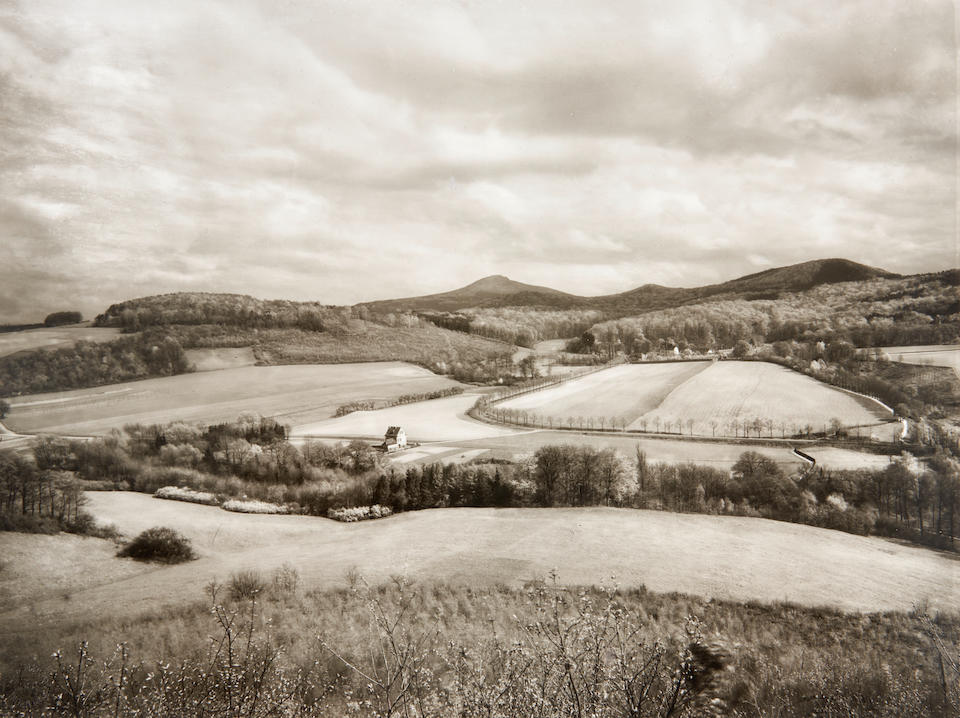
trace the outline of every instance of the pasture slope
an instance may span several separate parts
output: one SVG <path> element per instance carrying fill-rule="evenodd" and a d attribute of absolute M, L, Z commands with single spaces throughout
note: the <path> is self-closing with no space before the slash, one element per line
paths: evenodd
<path fill-rule="evenodd" d="M 111 341 L 120 335 L 120 330 L 116 328 L 99 328 L 84 324 L 78 325 L 51 327 L 44 327 L 21 331 L 0 333 L 0 357 L 23 351 L 29 351 L 37 349 L 54 349 L 74 346 L 78 341 L 99 342 Z"/>
<path fill-rule="evenodd" d="M 351 568 L 376 584 L 398 574 L 425 581 L 436 580 L 468 585 L 521 584 L 556 569 L 560 583 L 571 585 L 617 584 L 626 588 L 643 585 L 655 591 L 677 591 L 732 600 L 789 601 L 809 606 L 829 605 L 848 610 L 905 610 L 926 599 L 934 609 L 960 606 L 960 562 L 953 556 L 879 539 L 763 519 L 679 514 L 625 509 L 440 509 L 403 514 L 381 520 L 346 525 L 317 517 L 233 514 L 214 507 L 160 500 L 129 492 L 89 493 L 91 512 L 101 521 L 115 523 L 128 537 L 157 524 L 171 527 L 189 536 L 201 558 L 178 566 L 146 565 L 115 557 L 112 542 L 74 536 L 3 534 L 6 567 L 0 578 L 0 634 L 51 621 L 74 621 L 101 614 L 132 615 L 181 602 L 184 596 L 199 597 L 205 584 L 245 568 L 268 572 L 287 562 L 298 568 L 308 588 L 342 585 Z"/>
<path fill-rule="evenodd" d="M 74 435 L 99 435 L 129 423 L 206 422 L 234 420 L 242 412 L 249 411 L 276 418 L 285 423 L 312 422 L 332 416 L 340 404 L 359 399 L 391 399 L 407 393 L 427 392 L 459 385 L 456 381 L 440 376 L 420 367 L 400 362 L 321 365 L 252 366 L 179 375 L 86 389 L 18 397 L 10 402 L 13 409 L 7 419 L 8 427 L 19 433 L 52 433 Z"/>

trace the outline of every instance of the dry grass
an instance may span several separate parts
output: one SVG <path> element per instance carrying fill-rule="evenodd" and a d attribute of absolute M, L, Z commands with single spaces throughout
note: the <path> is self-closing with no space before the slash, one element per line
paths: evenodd
<path fill-rule="evenodd" d="M 74 435 L 100 434 L 129 423 L 210 422 L 233 420 L 244 410 L 275 417 L 286 424 L 315 421 L 332 416 L 339 404 L 358 399 L 391 399 L 407 393 L 430 391 L 459 385 L 455 381 L 434 374 L 423 368 L 399 362 L 353 364 L 245 367 L 159 378 L 89 389 L 19 397 L 11 403 L 14 408 L 6 422 L 13 431 L 35 433 L 47 432 Z"/>
<path fill-rule="evenodd" d="M 521 590 L 501 586 L 477 588 L 426 580 L 412 586 L 397 581 L 377 588 L 298 590 L 295 568 L 286 565 L 269 574 L 248 570 L 234 574 L 215 594 L 225 605 L 212 611 L 200 595 L 186 595 L 177 607 L 128 619 L 107 614 L 43 631 L 33 624 L 9 638 L 0 661 L 0 674 L 12 685 L 31 685 L 31 677 L 47 680 L 55 649 L 75 659 L 77 641 L 89 638 L 88 653 L 95 659 L 109 657 L 122 640 L 133 661 L 145 661 L 155 680 L 163 670 L 157 660 L 175 667 L 196 657 L 208 657 L 200 666 L 216 666 L 208 658 L 219 632 L 216 616 L 236 617 L 238 630 L 249 627 L 256 646 L 266 645 L 269 660 L 278 659 L 291 678 L 297 668 L 317 672 L 319 686 L 331 686 L 312 715 L 373 715 L 361 706 L 364 698 L 378 699 L 367 678 L 352 673 L 338 656 L 369 674 L 384 675 L 383 665 L 371 664 L 371 654 L 390 661 L 397 655 L 382 643 L 384 622 L 376 622 L 374 616 L 390 617 L 392 647 L 427 660 L 430 696 L 436 689 L 434 677 L 455 696 L 472 687 L 495 701 L 495 709 L 467 710 L 456 700 L 438 706 L 430 715 L 577 715 L 576 703 L 542 711 L 525 710 L 508 700 L 496 703 L 505 690 L 535 695 L 538 684 L 523 675 L 509 674 L 503 659 L 548 657 L 565 685 L 580 686 L 579 695 L 603 697 L 608 707 L 588 715 L 627 715 L 619 698 L 620 682 L 608 680 L 618 658 L 655 659 L 655 644 L 667 651 L 663 669 L 668 675 L 679 662 L 678 649 L 693 637 L 730 669 L 702 688 L 721 699 L 722 714 L 752 717 L 798 715 L 913 717 L 957 714 L 943 702 L 938 659 L 923 618 L 901 613 L 851 615 L 820 608 L 735 603 L 630 589 L 613 592 L 592 588 L 564 592 L 534 585 Z M 948 652 L 956 645 L 957 617 L 941 616 L 937 621 Z M 238 651 L 235 687 L 248 675 L 263 675 Z M 39 705 L 50 705 L 63 690 L 54 684 L 52 695 L 29 694 Z M 602 690 L 585 690 L 587 677 L 603 677 Z M 167 685 L 174 699 L 185 687 L 172 680 Z M 108 690 L 102 714 L 115 714 Z M 88 691 L 102 676 L 91 669 Z M 617 635 L 630 637 L 626 644 L 609 640 Z M 665 714 L 649 706 L 643 716 Z M 695 708 L 679 715 L 708 715 Z M 547 641 L 561 634 L 563 647 Z M 133 681 L 143 681 L 144 672 L 130 674 Z M 405 682 L 418 674 L 404 670 Z M 647 698 L 657 700 L 656 687 Z M 116 671 L 102 677 L 115 680 Z"/>
<path fill-rule="evenodd" d="M 128 537 L 156 525 L 168 526 L 188 536 L 200 558 L 192 564 L 159 568 L 134 567 L 98 547 L 109 542 L 65 536 L 4 535 L 7 566 L 0 579 L 6 598 L 0 618 L 0 632 L 12 630 L 27 618 L 38 623 L 80 620 L 107 613 L 119 617 L 178 603 L 185 596 L 198 596 L 213 577 L 223 580 L 239 570 L 270 571 L 286 561 L 299 568 L 306 587 L 339 586 L 352 568 L 378 583 L 398 575 L 477 586 L 518 585 L 558 569 L 562 584 L 595 585 L 615 578 L 620 585 L 738 600 L 790 601 L 809 606 L 828 605 L 850 610 L 909 610 L 914 603 L 927 600 L 933 609 L 960 606 L 960 561 L 945 554 L 874 538 L 767 520 L 614 509 L 442 509 L 403 514 L 382 520 L 345 524 L 314 517 L 232 514 L 213 507 L 156 500 L 143 494 L 102 492 L 89 495 L 91 512 L 101 521 L 115 523 Z"/>

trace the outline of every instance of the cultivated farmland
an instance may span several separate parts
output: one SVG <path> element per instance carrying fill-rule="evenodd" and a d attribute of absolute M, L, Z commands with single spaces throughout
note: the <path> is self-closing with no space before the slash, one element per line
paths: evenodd
<path fill-rule="evenodd" d="M 950 367 L 960 373 L 960 345 L 902 346 L 886 347 L 880 349 L 893 361 L 921 365 L 945 366 Z"/>
<path fill-rule="evenodd" d="M 341 585 L 352 568 L 376 584 L 398 574 L 424 581 L 437 580 L 466 585 L 522 584 L 556 569 L 563 584 L 594 585 L 615 580 L 625 589 L 642 585 L 657 591 L 678 591 L 738 600 L 791 601 L 804 605 L 830 605 L 853 610 L 909 610 L 914 603 L 929 599 L 932 609 L 960 606 L 960 564 L 953 557 L 880 539 L 767 520 L 604 508 L 578 509 L 446 509 L 413 512 L 375 521 L 344 524 L 316 517 L 232 514 L 215 507 L 158 500 L 146 495 L 124 492 L 89 493 L 91 512 L 101 521 L 115 523 L 128 537 L 154 525 L 169 526 L 189 537 L 200 556 L 197 562 L 162 568 L 116 558 L 113 543 L 88 537 L 11 534 L 5 540 L 5 569 L 0 580 L 0 632 L 14 630 L 27 619 L 32 628 L 46 620 L 81 620 L 96 615 L 130 615 L 182 602 L 182 596 L 199 596 L 211 578 L 223 580 L 242 568 L 271 571 L 287 561 L 299 569 L 308 588 Z"/>
<path fill-rule="evenodd" d="M 286 424 L 312 422 L 333 416 L 338 405 L 354 400 L 370 399 L 385 400 L 409 393 L 427 392 L 457 386 L 457 382 L 434 374 L 423 368 L 399 362 L 354 364 L 243 367 L 138 381 L 96 388 L 18 397 L 10 401 L 13 408 L 6 422 L 12 430 L 25 433 L 54 433 L 72 435 L 97 435 L 130 423 L 163 423 L 180 420 L 190 422 L 211 422 L 233 420 L 241 413 L 247 411 L 275 417 Z"/>
<path fill-rule="evenodd" d="M 612 419 L 618 424 L 629 424 L 645 413 L 657 408 L 667 395 L 685 381 L 707 368 L 710 362 L 678 362 L 654 364 L 628 364 L 601 371 L 560 385 L 507 400 L 498 406 L 555 418 L 562 424 L 572 422 L 574 426 L 579 419 L 604 416 L 609 426 Z"/>
<path fill-rule="evenodd" d="M 763 362 L 717 362 L 669 394 L 659 406 L 644 415 L 648 426 L 656 421 L 671 422 L 677 427 L 693 420 L 693 434 L 711 435 L 715 427 L 718 435 L 744 435 L 743 423 L 758 420 L 765 423 L 759 432 L 764 436 L 799 433 L 809 423 L 815 432 L 828 428 L 831 418 L 839 418 L 844 426 L 871 425 L 892 418 L 890 413 L 876 403 L 846 393 L 780 366 Z M 749 429 L 750 435 L 756 435 L 756 431 Z M 639 428 L 637 421 L 631 428 Z"/>
<path fill-rule="evenodd" d="M 837 417 L 844 427 L 860 426 L 865 436 L 872 433 L 889 440 L 895 427 L 890 413 L 877 402 L 842 391 L 780 366 L 763 362 L 722 361 L 626 365 L 604 370 L 564 384 L 503 401 L 498 407 L 557 422 L 561 425 L 600 427 L 600 416 L 608 427 L 626 425 L 627 430 L 691 434 L 703 436 L 758 436 L 779 438 L 799 433 L 809 426 L 813 432 L 829 429 L 831 420 Z"/>
<path fill-rule="evenodd" d="M 54 349 L 74 346 L 78 341 L 101 342 L 109 341 L 116 338 L 120 335 L 120 330 L 115 328 L 98 328 L 85 325 L 75 326 L 45 327 L 21 331 L 0 333 L 0 357 L 23 351 L 28 351 L 38 349 Z"/>

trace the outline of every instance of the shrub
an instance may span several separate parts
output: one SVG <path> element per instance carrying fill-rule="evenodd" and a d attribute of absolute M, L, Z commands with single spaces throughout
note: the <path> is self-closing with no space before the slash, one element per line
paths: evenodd
<path fill-rule="evenodd" d="M 235 499 L 224 502 L 221 507 L 226 510 L 235 512 L 263 514 L 285 514 L 289 513 L 289 509 L 285 506 L 277 504 L 254 500 L 237 500 Z"/>
<path fill-rule="evenodd" d="M 327 511 L 327 517 L 334 520 L 345 522 L 353 522 L 370 519 L 375 519 L 389 516 L 393 514 L 392 507 L 377 504 L 370 506 L 364 506 L 348 508 L 332 508 Z"/>
<path fill-rule="evenodd" d="M 154 494 L 156 498 L 182 501 L 207 505 L 219 505 L 219 501 L 213 493 L 197 491 L 191 489 L 172 486 L 164 486 L 157 490 Z"/>
<path fill-rule="evenodd" d="M 296 593 L 298 587 L 300 583 L 300 575 L 298 570 L 290 563 L 285 563 L 280 567 L 274 570 L 272 581 L 274 592 L 279 595 Z"/>
<path fill-rule="evenodd" d="M 251 599 L 262 593 L 266 585 L 261 574 L 253 570 L 246 570 L 235 573 L 231 576 L 229 587 L 231 597 L 235 600 L 242 600 Z"/>
<path fill-rule="evenodd" d="M 195 559 L 196 555 L 188 539 L 172 529 L 165 527 L 154 527 L 144 531 L 129 543 L 119 552 L 119 556 L 132 558 L 143 561 L 153 561 L 165 563 L 179 563 Z"/>

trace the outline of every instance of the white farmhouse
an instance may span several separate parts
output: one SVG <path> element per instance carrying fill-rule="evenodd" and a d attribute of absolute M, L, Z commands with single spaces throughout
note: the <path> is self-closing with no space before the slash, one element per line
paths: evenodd
<path fill-rule="evenodd" d="M 386 432 L 383 444 L 383 449 L 388 452 L 397 451 L 407 447 L 407 440 L 405 432 L 400 426 L 390 426 Z"/>

